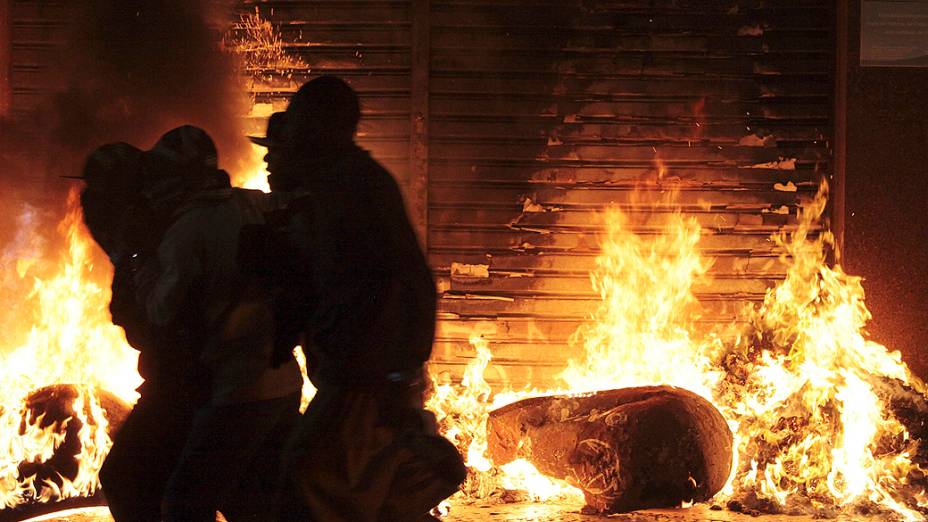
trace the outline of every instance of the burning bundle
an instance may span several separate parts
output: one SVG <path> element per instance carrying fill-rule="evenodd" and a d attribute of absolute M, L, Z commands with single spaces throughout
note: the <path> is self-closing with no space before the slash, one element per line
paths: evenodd
<path fill-rule="evenodd" d="M 610 513 L 654 507 L 675 507 L 687 502 L 708 500 L 724 486 L 732 467 L 732 435 L 723 417 L 708 401 L 686 390 L 665 386 L 649 386 L 605 391 L 579 396 L 551 396 L 526 399 L 491 412 L 488 424 L 488 453 L 496 465 L 503 465 L 517 458 L 526 458 L 544 474 L 573 483 L 583 490 L 588 510 Z"/>

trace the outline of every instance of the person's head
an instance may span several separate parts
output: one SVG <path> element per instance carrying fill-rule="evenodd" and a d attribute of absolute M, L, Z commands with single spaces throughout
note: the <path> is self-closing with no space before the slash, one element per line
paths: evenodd
<path fill-rule="evenodd" d="M 268 183 L 272 191 L 287 190 L 292 190 L 298 185 L 299 181 L 295 175 L 296 169 L 292 168 L 289 161 L 293 147 L 288 133 L 287 118 L 285 112 L 275 112 L 268 118 L 266 134 L 264 137 L 256 136 L 248 136 L 253 143 L 268 148 L 264 159 L 267 164 L 268 176 Z"/>
<path fill-rule="evenodd" d="M 218 153 L 212 138 L 202 129 L 188 124 L 170 130 L 160 137 L 154 146 L 144 154 L 143 160 L 144 182 L 143 192 L 156 209 L 162 209 L 176 204 L 190 194 L 208 187 L 215 183 L 221 176 L 218 167 Z"/>
<path fill-rule="evenodd" d="M 333 76 L 322 76 L 306 83 L 291 97 L 286 113 L 288 132 L 295 146 L 310 149 L 340 148 L 352 144 L 360 118 L 360 106 L 357 94 L 345 81 Z"/>
<path fill-rule="evenodd" d="M 218 153 L 214 142 L 205 130 L 191 125 L 183 125 L 170 130 L 160 137 L 147 155 L 156 162 L 161 162 L 163 166 L 169 166 L 173 172 L 185 175 L 192 184 L 218 169 Z"/>
<path fill-rule="evenodd" d="M 137 187 L 140 181 L 139 174 L 142 151 L 128 143 L 116 142 L 103 145 L 94 150 L 88 157 L 81 174 L 78 178 L 83 179 L 86 185 L 84 190 L 114 192 L 130 190 L 133 186 Z"/>
<path fill-rule="evenodd" d="M 119 230 L 128 211 L 140 199 L 141 179 L 140 175 L 142 151 L 126 143 L 119 142 L 102 145 L 89 155 L 80 177 L 86 184 L 80 197 L 84 221 L 93 238 L 112 259 L 119 247 Z"/>

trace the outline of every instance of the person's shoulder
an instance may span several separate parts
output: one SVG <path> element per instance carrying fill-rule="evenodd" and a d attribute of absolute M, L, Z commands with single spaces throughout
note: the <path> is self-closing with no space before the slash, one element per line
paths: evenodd
<path fill-rule="evenodd" d="M 270 208 L 273 204 L 270 194 L 255 189 L 251 189 L 236 187 L 232 187 L 231 192 L 232 198 L 238 202 L 247 204 L 260 209 Z"/>
<path fill-rule="evenodd" d="M 166 228 L 158 248 L 159 252 L 177 250 L 182 245 L 195 241 L 202 235 L 206 220 L 207 214 L 202 207 L 192 207 L 180 213 L 176 213 L 172 221 Z"/>
<path fill-rule="evenodd" d="M 353 171 L 358 176 L 357 181 L 364 183 L 370 188 L 375 189 L 387 189 L 398 188 L 398 185 L 392 173 L 382 164 L 378 161 L 366 150 L 359 148 L 354 152 L 345 158 L 349 170 Z"/>
<path fill-rule="evenodd" d="M 232 193 L 239 196 L 248 197 L 252 197 L 257 198 L 269 196 L 270 194 L 257 189 L 252 189 L 241 187 L 232 187 L 231 189 Z"/>

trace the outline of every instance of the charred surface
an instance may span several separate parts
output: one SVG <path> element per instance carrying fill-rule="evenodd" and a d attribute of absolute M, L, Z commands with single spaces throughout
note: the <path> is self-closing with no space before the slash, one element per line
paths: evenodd
<path fill-rule="evenodd" d="M 706 501 L 724 486 L 732 465 L 732 435 L 723 417 L 708 401 L 686 390 L 665 386 L 613 389 L 582 396 L 553 396 L 528 399 L 504 407 L 491 413 L 488 425 L 488 453 L 496 465 L 502 465 L 517 458 L 526 458 L 544 474 L 573 483 L 583 490 L 588 508 L 596 512 L 621 512 L 653 507 L 678 507 L 683 501 Z"/>
<path fill-rule="evenodd" d="M 37 488 L 48 487 L 61 490 L 65 480 L 72 481 L 76 478 L 79 468 L 79 456 L 82 450 L 82 444 L 79 437 L 83 424 L 75 410 L 76 400 L 81 394 L 85 397 L 82 414 L 90 422 L 102 422 L 93 417 L 88 395 L 94 392 L 103 411 L 107 425 L 107 433 L 112 438 L 132 408 L 113 394 L 99 388 L 93 389 L 73 384 L 56 384 L 35 390 L 26 398 L 20 424 L 20 436 L 26 436 L 28 431 L 38 428 L 44 430 L 51 429 L 59 439 L 51 456 L 47 460 L 21 462 L 17 469 L 20 480 L 34 475 Z M 65 499 L 51 502 L 44 502 L 37 498 L 15 508 L 0 510 L 0 522 L 8 520 L 18 520 L 73 507 L 100 505 L 104 503 L 102 496 L 98 493 L 90 497 Z"/>

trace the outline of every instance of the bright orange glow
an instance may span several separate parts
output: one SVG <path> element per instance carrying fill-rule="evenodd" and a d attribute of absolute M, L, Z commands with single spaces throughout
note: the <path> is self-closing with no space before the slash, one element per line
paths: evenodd
<path fill-rule="evenodd" d="M 532 395 L 587 392 L 629 386 L 668 384 L 690 389 L 713 402 L 735 432 L 735 463 L 730 482 L 717 498 L 769 504 L 788 511 L 847 510 L 876 507 L 903 520 L 922 520 L 928 497 L 910 478 L 925 473 L 912 462 L 918 446 L 889 405 L 893 383 L 924 393 L 925 385 L 911 375 L 898 353 L 865 338 L 864 329 L 869 317 L 860 280 L 825 261 L 835 242 L 832 234 L 821 228 L 827 197 L 826 186 L 798 213 L 796 224 L 772 238 L 782 253 L 783 280 L 767 292 L 763 303 L 744 311 L 738 328 L 728 323 L 707 331 L 695 321 L 704 313 L 692 289 L 710 283 L 712 260 L 701 257 L 698 247 L 704 233 L 695 220 L 672 211 L 665 227 L 638 235 L 634 218 L 614 208 L 603 214 L 602 249 L 590 278 L 602 302 L 571 338 L 574 356 L 560 374 L 561 387 L 543 390 L 493 390 L 483 376 L 494 358 L 487 340 L 475 335 L 470 341 L 476 354 L 458 385 L 433 376 L 434 391 L 427 405 L 438 417 L 442 433 L 459 447 L 471 472 L 461 497 L 482 498 L 499 489 L 526 491 L 528 498 L 582 501 L 582 493 L 571 485 L 543 477 L 525 460 L 497 468 L 487 457 L 486 421 L 492 409 Z M 111 324 L 108 310 L 111 269 L 84 231 L 74 190 L 54 240 L 41 242 L 42 226 L 34 212 L 24 211 L 16 227 L 22 233 L 3 251 L 5 288 L 23 289 L 8 304 L 8 318 L 0 352 L 0 499 L 4 506 L 93 494 L 99 486 L 96 474 L 111 444 L 96 388 L 110 391 L 131 404 L 135 399 L 137 353 L 126 344 L 122 331 Z M 81 465 L 75 477 L 55 483 L 19 476 L 20 463 L 46 461 L 63 442 L 65 426 L 80 421 Z M 81 384 L 72 405 L 75 417 L 41 428 L 41 419 L 26 417 L 25 399 L 33 390 L 56 383 Z M 236 184 L 267 190 L 266 173 L 259 167 L 261 150 L 255 149 L 255 169 Z M 315 392 L 305 381 L 303 409 Z M 305 376 L 305 357 L 296 352 Z"/>
<path fill-rule="evenodd" d="M 34 318 L 34 322 L 22 324 L 21 345 L 5 346 L 0 351 L 0 461 L 0 504 L 11 507 L 30 500 L 44 501 L 92 494 L 99 486 L 97 472 L 112 442 L 107 434 L 107 422 L 93 387 L 103 388 L 132 404 L 137 398 L 135 388 L 142 382 L 136 370 L 137 354 L 126 342 L 122 330 L 111 323 L 108 310 L 111 269 L 106 263 L 95 264 L 96 260 L 104 259 L 95 248 L 82 224 L 76 189 L 68 197 L 68 211 L 56 230 L 63 248 L 58 254 L 53 250 L 24 252 L 20 259 L 33 261 L 18 264 L 18 277 L 32 289 L 15 304 L 17 316 Z M 62 479 L 61 487 L 54 483 L 34 484 L 34 477 L 19 477 L 18 466 L 22 462 L 43 462 L 48 460 L 63 440 L 63 424 L 74 421 L 66 420 L 43 429 L 39 425 L 41 419 L 29 418 L 21 428 L 26 409 L 25 398 L 33 390 L 57 383 L 84 385 L 71 406 L 81 424 L 79 432 L 82 448 L 77 475 L 73 480 Z M 39 222 L 28 218 L 31 213 L 27 210 L 18 225 L 33 228 L 26 233 L 40 237 Z M 4 257 L 18 257 L 19 253 L 6 251 Z M 40 278 L 38 273 L 50 273 L 50 277 Z"/>
<path fill-rule="evenodd" d="M 855 505 L 876 506 L 904 520 L 924 520 L 917 508 L 926 504 L 924 489 L 907 486 L 910 472 L 923 473 L 910 460 L 916 445 L 875 387 L 888 381 L 925 389 L 910 373 L 898 354 L 865 338 L 864 327 L 869 316 L 859 278 L 845 274 L 839 266 L 829 267 L 825 257 L 834 246 L 833 235 L 819 226 L 828 196 L 825 185 L 799 213 L 797 225 L 774 236 L 787 274 L 782 282 L 769 290 L 762 305 L 745 310 L 742 320 L 746 328 L 723 325 L 706 332 L 693 326 L 701 311 L 693 292 L 694 285 L 704 281 L 711 263 L 699 255 L 697 248 L 702 232 L 696 221 L 675 213 L 666 229 L 646 235 L 634 234 L 631 217 L 613 209 L 603 215 L 606 228 L 591 281 L 603 302 L 571 339 L 581 356 L 571 360 L 561 376 L 566 385 L 560 390 L 534 390 L 531 395 L 591 391 L 630 386 L 668 384 L 689 389 L 711 400 L 727 419 L 736 439 L 732 478 L 717 498 L 733 498 L 758 505 L 765 502 L 786 510 L 848 509 Z M 440 385 L 430 406 L 445 423 L 445 432 L 467 455 L 473 481 L 514 488 L 510 479 L 522 470 L 498 469 L 471 454 L 484 455 L 488 410 L 528 395 L 506 391 L 492 396 L 481 374 L 493 357 L 482 340 L 472 340 L 478 353 L 460 386 Z M 522 481 L 522 487 L 536 492 L 545 489 Z M 479 495 L 482 488 L 465 488 L 466 495 Z"/>
<path fill-rule="evenodd" d="M 264 192 L 269 192 L 270 190 L 267 180 L 268 173 L 263 159 L 266 149 L 253 144 L 251 146 L 252 157 L 251 160 L 252 167 L 248 169 L 240 176 L 233 179 L 233 184 L 240 187 L 244 188 L 260 190 Z"/>

